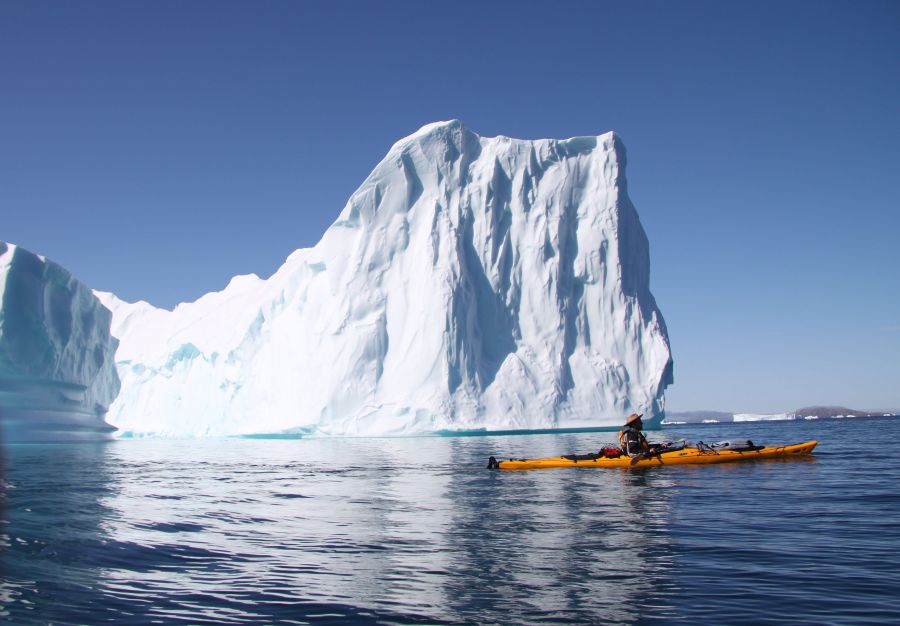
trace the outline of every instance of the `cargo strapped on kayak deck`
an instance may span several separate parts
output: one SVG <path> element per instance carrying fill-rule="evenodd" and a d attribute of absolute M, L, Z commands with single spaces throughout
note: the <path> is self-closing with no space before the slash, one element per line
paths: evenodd
<path fill-rule="evenodd" d="M 579 461 L 595 461 L 599 459 L 612 459 L 620 457 L 624 454 L 620 448 L 610 445 L 605 445 L 596 453 L 591 453 L 580 455 L 575 454 L 569 455 L 564 455 L 560 457 L 577 463 Z"/>
<path fill-rule="evenodd" d="M 575 462 L 582 461 L 595 461 L 605 457 L 601 454 L 595 453 L 588 453 L 590 454 L 574 455 L 563 455 L 562 458 Z"/>
<path fill-rule="evenodd" d="M 754 445 L 751 440 L 728 440 L 706 444 L 701 441 L 697 442 L 696 447 L 702 453 L 707 453 L 718 454 L 720 451 L 729 450 L 737 452 L 752 452 L 761 450 L 766 447 Z"/>

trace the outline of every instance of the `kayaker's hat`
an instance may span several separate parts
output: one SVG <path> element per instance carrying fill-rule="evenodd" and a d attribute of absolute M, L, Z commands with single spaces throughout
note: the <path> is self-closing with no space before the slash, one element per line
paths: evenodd
<path fill-rule="evenodd" d="M 627 419 L 625 425 L 627 426 L 641 419 L 643 414 L 639 414 L 633 413 Z"/>

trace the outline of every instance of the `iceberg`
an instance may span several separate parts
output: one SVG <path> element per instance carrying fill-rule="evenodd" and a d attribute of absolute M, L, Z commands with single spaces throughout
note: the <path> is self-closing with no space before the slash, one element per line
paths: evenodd
<path fill-rule="evenodd" d="M 651 424 L 664 418 L 664 389 L 673 381 L 673 365 L 664 320 L 649 289 L 649 243 L 626 190 L 624 145 L 614 133 L 563 140 L 524 140 L 480 137 L 457 121 L 430 124 L 395 144 L 354 194 L 315 247 L 296 250 L 271 277 L 237 276 L 223 289 L 167 311 L 144 302 L 126 303 L 110 293 L 96 292 L 113 314 L 112 331 L 120 342 L 116 358 L 122 388 L 107 417 L 124 435 L 217 436 L 281 433 L 354 436 L 409 435 L 442 432 L 601 427 L 618 426 L 631 411 L 643 413 Z"/>
<path fill-rule="evenodd" d="M 792 413 L 764 414 L 739 413 L 734 415 L 733 420 L 735 422 L 775 421 L 779 421 L 794 420 L 796 416 Z"/>
<path fill-rule="evenodd" d="M 59 265 L 15 245 L 0 242 L 0 425 L 3 440 L 8 442 L 31 441 L 103 439 L 114 429 L 103 419 L 120 386 L 114 361 L 118 341 L 110 335 L 111 314 L 90 290 Z"/>

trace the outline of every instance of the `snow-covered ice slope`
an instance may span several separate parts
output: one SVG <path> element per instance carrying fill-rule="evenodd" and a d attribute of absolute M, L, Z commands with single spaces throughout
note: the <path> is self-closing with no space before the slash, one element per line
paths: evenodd
<path fill-rule="evenodd" d="M 65 437 L 95 438 L 113 430 L 102 420 L 108 406 L 118 394 L 119 382 L 114 363 L 117 341 L 110 334 L 111 315 L 90 290 L 59 265 L 15 245 L 0 242 L 0 415 L 5 439 L 45 439 Z"/>
<path fill-rule="evenodd" d="M 116 358 L 123 387 L 108 419 L 126 432 L 171 435 L 220 435 L 295 431 L 342 435 L 411 434 L 442 430 L 559 428 L 618 425 L 631 410 L 662 418 L 665 386 L 672 382 L 672 363 L 664 321 L 649 290 L 649 244 L 625 189 L 625 149 L 614 133 L 559 141 L 479 137 L 456 121 L 431 124 L 395 144 L 360 187 L 315 248 L 296 250 L 270 279 L 239 275 L 223 290 L 167 311 L 143 302 L 128 304 L 109 294 L 97 294 L 113 312 L 113 333 L 122 341 Z"/>

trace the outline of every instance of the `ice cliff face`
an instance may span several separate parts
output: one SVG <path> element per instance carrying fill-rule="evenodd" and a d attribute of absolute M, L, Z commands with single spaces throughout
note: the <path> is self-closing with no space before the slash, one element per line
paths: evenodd
<path fill-rule="evenodd" d="M 662 418 L 664 388 L 672 381 L 672 364 L 664 321 L 649 290 L 649 244 L 625 189 L 625 149 L 614 134 L 565 140 L 522 141 L 504 137 L 482 138 L 455 122 L 431 124 L 396 144 L 351 198 L 315 248 L 296 250 L 270 279 L 239 275 L 223 290 L 167 311 L 142 303 L 124 303 L 110 294 L 97 294 L 113 312 L 113 334 L 122 341 L 116 358 L 123 388 L 108 419 L 126 432 L 180 435 L 212 435 L 294 431 L 352 435 L 409 434 L 449 429 L 528 429 L 619 425 L 632 410 Z"/>
<path fill-rule="evenodd" d="M 114 363 L 114 357 L 118 343 L 110 334 L 111 315 L 90 290 L 59 265 L 14 245 L 0 242 L 0 416 L 6 438 L 16 438 L 27 431 L 29 438 L 48 439 L 49 433 L 80 432 L 80 438 L 113 430 L 101 420 L 120 389 Z"/>

